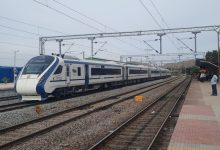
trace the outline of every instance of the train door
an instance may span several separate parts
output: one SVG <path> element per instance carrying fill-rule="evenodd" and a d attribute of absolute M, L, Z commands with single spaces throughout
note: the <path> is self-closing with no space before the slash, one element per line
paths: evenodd
<path fill-rule="evenodd" d="M 124 67 L 124 83 L 127 84 L 128 80 L 128 67 L 126 67 L 128 66 Z"/>
<path fill-rule="evenodd" d="M 125 78 L 125 71 L 123 66 L 122 68 L 122 79 L 124 82 Z"/>
<path fill-rule="evenodd" d="M 148 76 L 150 79 L 151 75 L 151 70 L 152 69 L 148 68 Z"/>
<path fill-rule="evenodd" d="M 68 65 L 66 65 L 66 84 L 70 84 L 70 66 Z"/>
<path fill-rule="evenodd" d="M 87 63 L 85 66 L 85 88 L 88 88 L 89 80 L 89 67 Z"/>

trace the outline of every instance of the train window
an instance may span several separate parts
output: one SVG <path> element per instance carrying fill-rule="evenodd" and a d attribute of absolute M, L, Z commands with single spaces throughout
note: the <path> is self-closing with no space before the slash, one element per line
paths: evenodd
<path fill-rule="evenodd" d="M 91 75 L 120 75 L 121 73 L 121 69 L 106 68 L 92 68 L 91 71 Z"/>
<path fill-rule="evenodd" d="M 82 68 L 78 67 L 78 76 L 81 76 L 81 69 Z"/>
<path fill-rule="evenodd" d="M 147 74 L 149 72 L 146 70 L 136 70 L 130 69 L 129 72 L 129 74 Z"/>
<path fill-rule="evenodd" d="M 152 73 L 159 73 L 159 71 L 155 70 L 153 70 Z"/>
<path fill-rule="evenodd" d="M 40 74 L 47 69 L 49 65 L 53 62 L 55 58 L 51 56 L 47 56 L 43 55 L 42 56 L 38 56 L 33 58 L 29 61 L 25 67 L 23 72 L 21 73 L 24 74 Z"/>
<path fill-rule="evenodd" d="M 60 74 L 62 72 L 62 68 L 63 68 L 60 64 L 54 74 Z"/>

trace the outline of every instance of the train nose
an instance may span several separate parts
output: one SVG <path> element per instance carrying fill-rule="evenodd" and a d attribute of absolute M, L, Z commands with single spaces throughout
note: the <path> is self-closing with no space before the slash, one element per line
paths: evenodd
<path fill-rule="evenodd" d="M 16 89 L 17 93 L 23 95 L 38 95 L 36 91 L 36 87 L 39 80 L 38 77 L 38 75 L 23 75 L 17 80 Z"/>

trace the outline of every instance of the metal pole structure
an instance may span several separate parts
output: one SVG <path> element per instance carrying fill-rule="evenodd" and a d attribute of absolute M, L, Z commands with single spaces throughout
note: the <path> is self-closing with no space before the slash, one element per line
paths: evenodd
<path fill-rule="evenodd" d="M 82 52 L 83 56 L 83 59 L 85 59 L 85 51 Z"/>
<path fill-rule="evenodd" d="M 20 51 L 19 50 L 15 50 L 17 51 L 14 51 L 14 66 L 13 70 L 14 74 L 14 83 L 15 85 L 16 77 L 16 71 L 17 73 L 16 66 L 16 53 Z"/>
<path fill-rule="evenodd" d="M 220 52 L 220 47 L 219 43 L 220 45 L 219 41 L 220 43 L 219 39 L 220 29 L 218 29 L 217 34 L 217 38 L 218 42 L 217 40 L 218 50 L 218 66 L 220 66 L 219 54 Z"/>
<path fill-rule="evenodd" d="M 167 35 L 165 33 L 161 33 L 156 35 L 160 37 L 160 40 L 159 38 L 160 41 L 160 54 L 162 54 L 162 36 Z"/>
<path fill-rule="evenodd" d="M 59 42 L 59 54 L 61 57 L 62 52 L 61 49 L 62 45 L 62 41 L 64 40 L 60 39 L 55 41 Z"/>
<path fill-rule="evenodd" d="M 131 64 L 132 57 L 128 57 L 130 61 Z"/>
<path fill-rule="evenodd" d="M 42 55 L 42 48 L 43 44 L 41 36 L 39 39 L 39 55 Z"/>
<path fill-rule="evenodd" d="M 202 32 L 199 31 L 196 31 L 191 33 L 194 34 L 195 45 L 195 49 L 194 53 L 197 53 L 197 34 Z M 196 56 L 195 54 L 195 58 L 196 60 Z"/>
<path fill-rule="evenodd" d="M 94 55 L 93 54 L 93 42 L 94 44 L 93 40 L 94 42 L 95 37 L 92 37 L 87 39 L 91 40 L 91 58 L 92 60 Z"/>
<path fill-rule="evenodd" d="M 178 55 L 179 59 L 179 63 L 180 61 L 180 59 L 182 55 Z"/>
<path fill-rule="evenodd" d="M 123 56 L 120 56 L 120 62 L 123 62 Z"/>
<path fill-rule="evenodd" d="M 41 36 L 39 39 L 39 55 L 41 55 L 45 54 L 45 42 Z"/>

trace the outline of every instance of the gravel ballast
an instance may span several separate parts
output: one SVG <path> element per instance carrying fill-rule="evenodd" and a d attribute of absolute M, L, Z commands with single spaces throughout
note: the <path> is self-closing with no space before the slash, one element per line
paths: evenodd
<path fill-rule="evenodd" d="M 113 106 L 107 109 L 97 112 L 61 127 L 57 129 L 35 138 L 13 147 L 10 149 L 25 149 L 29 150 L 34 149 L 51 149 L 55 150 L 62 149 L 87 149 L 100 139 L 113 130 L 119 125 L 131 116 L 135 114 L 136 112 L 140 110 L 152 100 L 158 97 L 162 94 L 169 90 L 169 85 L 164 85 L 166 86 L 159 87 L 156 92 L 155 90 L 142 95 L 145 97 L 143 103 L 137 103 L 132 99 Z M 175 85 L 174 84 L 170 84 L 170 87 Z"/>
<path fill-rule="evenodd" d="M 147 85 L 167 80 L 168 79 L 161 79 L 163 80 L 152 81 L 125 87 L 119 88 L 112 90 L 100 92 L 84 96 L 77 97 L 51 103 L 41 105 L 37 105 L 40 106 L 42 111 L 39 113 L 36 112 L 36 106 L 34 106 L 22 109 L 6 112 L 1 113 L 0 116 L 1 123 L 0 124 L 0 130 L 11 126 L 19 124 L 25 122 L 51 114 L 73 107 L 79 106 L 85 104 L 89 102 L 96 101 L 100 99 L 118 94 L 119 94 L 126 91 L 130 91 L 143 87 L 147 86 Z"/>

